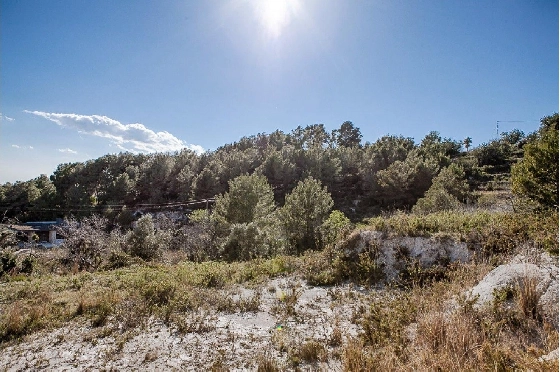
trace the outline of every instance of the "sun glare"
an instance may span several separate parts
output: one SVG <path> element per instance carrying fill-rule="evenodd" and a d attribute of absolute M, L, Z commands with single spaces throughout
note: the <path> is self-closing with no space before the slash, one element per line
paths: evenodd
<path fill-rule="evenodd" d="M 292 19 L 299 14 L 301 6 L 299 0 L 255 0 L 255 8 L 257 17 L 263 28 L 272 38 L 277 38 L 281 35 L 283 30 L 287 27 Z"/>

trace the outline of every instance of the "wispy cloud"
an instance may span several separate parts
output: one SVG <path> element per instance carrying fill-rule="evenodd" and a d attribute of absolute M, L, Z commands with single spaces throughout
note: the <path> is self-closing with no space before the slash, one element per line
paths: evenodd
<path fill-rule="evenodd" d="M 25 150 L 32 150 L 35 148 L 32 146 L 21 146 L 16 144 L 12 144 L 11 147 L 18 149 Z"/>
<path fill-rule="evenodd" d="M 84 115 L 74 114 L 52 113 L 25 110 L 24 112 L 39 116 L 54 122 L 60 126 L 76 130 L 80 133 L 86 134 L 98 137 L 106 138 L 121 149 L 142 152 L 163 152 L 180 150 L 184 148 L 188 148 L 198 153 L 202 153 L 204 150 L 201 146 L 197 145 L 188 144 L 166 131 L 156 132 L 139 123 L 127 124 L 123 124 L 118 121 L 105 116 L 97 115 Z M 132 145 L 132 149 L 125 148 Z"/>
<path fill-rule="evenodd" d="M 0 121 L 7 121 L 11 122 L 16 120 L 15 119 L 4 115 L 1 112 L 0 114 Z"/>
<path fill-rule="evenodd" d="M 77 154 L 78 152 L 69 148 L 65 148 L 67 149 L 58 149 L 59 152 L 66 153 Z"/>

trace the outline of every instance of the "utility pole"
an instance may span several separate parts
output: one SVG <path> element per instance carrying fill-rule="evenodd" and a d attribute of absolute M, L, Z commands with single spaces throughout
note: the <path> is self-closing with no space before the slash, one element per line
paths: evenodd
<path fill-rule="evenodd" d="M 507 121 L 502 120 L 498 120 L 497 122 L 496 120 L 496 136 L 498 139 L 499 135 L 499 123 L 521 123 L 532 122 L 536 120 L 523 121 L 519 120 Z"/>

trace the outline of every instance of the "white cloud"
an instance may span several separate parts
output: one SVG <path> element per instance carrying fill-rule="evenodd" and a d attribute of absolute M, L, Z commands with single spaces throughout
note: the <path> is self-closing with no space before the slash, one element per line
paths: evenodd
<path fill-rule="evenodd" d="M 112 143 L 119 147 L 120 149 L 138 152 L 164 152 L 180 150 L 184 148 L 188 148 L 198 153 L 205 152 L 201 146 L 188 144 L 166 131 L 156 132 L 139 123 L 125 124 L 105 116 L 55 113 L 50 113 L 38 111 L 31 111 L 25 110 L 24 112 L 39 116 L 54 122 L 60 126 L 76 130 L 81 133 L 108 139 Z M 124 145 L 133 147 L 128 150 Z"/>
<path fill-rule="evenodd" d="M 77 154 L 78 152 L 69 148 L 65 148 L 67 149 L 58 149 L 59 152 L 66 153 Z"/>
<path fill-rule="evenodd" d="M 3 115 L 1 112 L 0 115 L 0 121 L 5 121 L 3 120 L 11 122 L 15 120 L 16 119 Z"/>
<path fill-rule="evenodd" d="M 32 146 L 21 146 L 16 144 L 12 144 L 11 147 L 18 149 L 27 150 L 32 150 L 35 148 Z"/>

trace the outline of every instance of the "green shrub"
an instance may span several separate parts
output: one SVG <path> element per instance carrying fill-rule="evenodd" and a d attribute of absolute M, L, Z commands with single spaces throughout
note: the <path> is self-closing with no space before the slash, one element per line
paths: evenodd
<path fill-rule="evenodd" d="M 128 238 L 129 244 L 130 254 L 141 258 L 145 260 L 151 260 L 160 256 L 160 250 L 162 242 L 161 242 L 156 234 L 152 216 L 148 214 L 146 214 L 139 219 L 135 227 Z"/>
<path fill-rule="evenodd" d="M 22 261 L 21 266 L 21 272 L 28 274 L 32 273 L 36 264 L 36 261 L 34 257 L 29 255 L 25 257 Z"/>
<path fill-rule="evenodd" d="M 15 255 L 9 252 L 3 252 L 0 256 L 0 275 L 4 274 L 2 273 L 8 274 L 8 273 L 16 268 L 16 259 Z"/>
<path fill-rule="evenodd" d="M 109 255 L 107 259 L 107 264 L 105 265 L 105 269 L 109 270 L 121 268 L 129 266 L 131 263 L 131 257 L 125 252 L 117 250 L 112 250 Z"/>
<path fill-rule="evenodd" d="M 344 215 L 344 213 L 338 210 L 333 210 L 330 214 L 328 218 L 324 221 L 320 229 L 323 243 L 325 247 L 336 244 L 340 240 L 346 237 L 350 233 L 352 229 L 352 225 L 350 220 Z"/>
<path fill-rule="evenodd" d="M 238 223 L 230 225 L 230 233 L 223 246 L 222 256 L 230 261 L 237 260 L 249 260 L 254 258 L 267 256 L 269 250 L 267 246 L 266 237 L 261 231 L 255 223 Z"/>
<path fill-rule="evenodd" d="M 459 208 L 461 204 L 457 198 L 452 195 L 442 188 L 435 188 L 431 187 L 426 193 L 424 197 L 419 199 L 412 209 L 412 213 L 425 214 L 448 210 L 455 210 Z"/>

